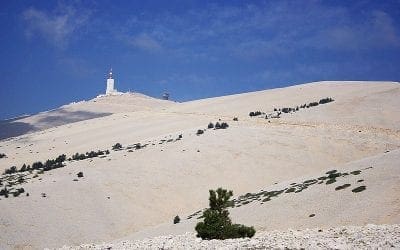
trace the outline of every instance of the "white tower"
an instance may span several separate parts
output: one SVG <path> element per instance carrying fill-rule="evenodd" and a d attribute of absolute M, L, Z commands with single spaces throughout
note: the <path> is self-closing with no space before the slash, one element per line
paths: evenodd
<path fill-rule="evenodd" d="M 108 75 L 107 82 L 106 95 L 109 95 L 114 93 L 117 91 L 114 88 L 114 82 L 112 70 L 111 68 L 110 71 Z"/>

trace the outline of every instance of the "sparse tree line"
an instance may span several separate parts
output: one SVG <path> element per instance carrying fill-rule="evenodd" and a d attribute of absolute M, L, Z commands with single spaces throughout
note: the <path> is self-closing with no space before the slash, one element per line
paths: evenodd
<path fill-rule="evenodd" d="M 67 159 L 65 154 L 63 154 L 54 159 L 49 159 L 44 162 L 44 163 L 40 161 L 35 162 L 31 165 L 29 165 L 23 164 L 21 168 L 19 169 L 15 166 L 13 166 L 9 168 L 4 171 L 3 175 L 29 171 L 38 170 L 49 171 L 53 169 L 61 168 L 65 166 L 64 163 Z M 97 150 L 99 151 L 94 151 L 86 152 L 85 154 L 81 153 L 76 153 L 69 158 L 68 157 L 68 161 L 70 161 L 75 160 L 75 161 L 87 159 L 110 154 L 109 150 L 104 150 L 106 151 Z"/>
<path fill-rule="evenodd" d="M 71 156 L 73 157 L 68 159 L 69 161 L 74 160 L 82 160 L 90 158 L 92 158 L 96 157 L 110 154 L 110 151 L 108 150 L 103 151 L 99 150 L 97 151 L 93 151 L 87 152 L 84 154 L 75 153 L 75 154 Z"/>
<path fill-rule="evenodd" d="M 292 107 L 274 108 L 275 113 L 271 113 L 267 114 L 265 112 L 257 111 L 253 111 L 249 113 L 249 116 L 252 117 L 263 115 L 265 115 L 265 119 L 274 118 L 280 118 L 281 113 L 290 113 L 300 111 L 298 110 L 303 109 L 317 106 L 321 104 L 325 104 L 334 101 L 334 99 L 330 97 L 325 98 L 321 99 L 318 102 L 316 101 L 301 105 L 300 106 Z"/>
<path fill-rule="evenodd" d="M 207 127 L 208 129 L 212 129 L 216 130 L 221 129 L 227 129 L 229 127 L 228 123 L 224 122 L 216 122 L 215 124 L 211 122 L 210 122 Z M 196 135 L 200 135 L 204 133 L 205 129 L 199 129 L 198 131 L 197 129 Z"/>
<path fill-rule="evenodd" d="M 13 174 L 19 172 L 24 172 L 28 171 L 39 170 L 48 171 L 53 169 L 60 168 L 64 166 L 63 162 L 66 160 L 66 156 L 67 155 L 63 154 L 58 156 L 58 157 L 54 159 L 48 160 L 44 163 L 40 162 L 41 161 L 35 162 L 31 165 L 29 165 L 23 164 L 21 168 L 19 170 L 15 165 L 8 169 L 5 169 L 3 175 L 8 174 Z"/>

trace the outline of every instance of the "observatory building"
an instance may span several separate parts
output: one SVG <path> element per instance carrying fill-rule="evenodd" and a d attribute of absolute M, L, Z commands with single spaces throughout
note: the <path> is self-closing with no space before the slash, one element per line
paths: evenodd
<path fill-rule="evenodd" d="M 107 80 L 106 95 L 110 95 L 118 93 L 116 89 L 114 87 L 114 82 L 112 70 L 111 68 L 110 71 L 108 75 Z"/>

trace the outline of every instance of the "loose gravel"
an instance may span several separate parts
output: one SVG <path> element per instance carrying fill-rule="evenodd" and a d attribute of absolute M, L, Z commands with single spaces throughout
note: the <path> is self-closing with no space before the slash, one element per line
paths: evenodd
<path fill-rule="evenodd" d="M 280 231 L 260 231 L 251 239 L 247 238 L 223 240 L 202 240 L 193 233 L 186 233 L 182 235 L 167 236 L 163 236 L 134 241 L 123 241 L 116 243 L 90 244 L 85 244 L 71 247 L 65 246 L 59 249 L 67 250 L 65 249 L 222 249 L 226 250 L 231 249 L 283 249 L 287 248 L 294 249 L 380 249 L 400 249 L 400 224 L 394 225 L 381 225 L 353 226 L 346 226 L 333 228 L 319 229 L 292 230 Z"/>

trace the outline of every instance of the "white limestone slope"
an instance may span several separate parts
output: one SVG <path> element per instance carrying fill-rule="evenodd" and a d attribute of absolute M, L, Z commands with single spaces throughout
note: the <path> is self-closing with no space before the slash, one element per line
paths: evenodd
<path fill-rule="evenodd" d="M 138 93 L 123 93 L 116 95 L 105 95 L 97 97 L 88 101 L 83 101 L 66 105 L 59 108 L 29 116 L 4 121 L 0 121 L 0 140 L 9 138 L 47 129 L 66 124 L 107 116 L 114 114 L 125 112 L 148 111 L 154 109 L 161 109 L 173 105 L 174 102 L 157 99 Z"/>
<path fill-rule="evenodd" d="M 77 105 L 95 113 L 110 111 L 111 115 L 66 124 L 0 142 L 0 151 L 6 154 L 7 158 L 0 159 L 0 170 L 16 165 L 54 158 L 63 153 L 70 155 L 99 149 L 104 150 L 119 142 L 125 147 L 138 142 L 149 145 L 139 150 L 112 151 L 108 157 L 67 162 L 66 167 L 47 172 L 22 185 L 31 196 L 5 199 L 0 197 L 0 248 L 38 247 L 53 247 L 91 242 L 110 241 L 125 237 L 136 237 L 134 233 L 147 229 L 150 236 L 163 231 L 163 226 L 157 231 L 154 227 L 166 221 L 166 229 L 179 233 L 191 229 L 195 221 L 184 222 L 173 228 L 169 227 L 172 219 L 176 214 L 184 216 L 207 206 L 208 189 L 222 186 L 232 190 L 238 195 L 257 191 L 271 185 L 320 175 L 328 170 L 346 168 L 356 161 L 375 156 L 379 157 L 387 151 L 393 151 L 395 156 L 400 145 L 400 116 L 397 111 L 400 106 L 400 84 L 388 82 L 320 82 L 238 95 L 207 99 L 180 104 L 161 101 L 145 101 L 136 96 L 131 97 L 117 96 Z M 390 163 L 381 177 L 378 166 L 364 173 L 370 180 L 367 190 L 354 196 L 348 189 L 327 194 L 328 201 L 344 208 L 343 214 L 358 215 L 354 217 L 338 217 L 332 220 L 330 212 L 325 203 L 314 201 L 323 199 L 321 192 L 311 187 L 295 196 L 283 196 L 262 205 L 252 203 L 232 210 L 232 215 L 238 222 L 255 225 L 257 229 L 285 229 L 292 226 L 301 228 L 319 226 L 331 226 L 370 223 L 399 223 L 399 218 L 395 216 L 385 218 L 369 216 L 379 211 L 386 215 L 392 213 L 394 207 L 400 207 L 399 198 L 380 183 L 390 183 L 394 189 L 398 189 L 398 168 Z M 291 107 L 319 100 L 325 97 L 333 97 L 334 102 L 284 115 L 279 119 L 269 120 L 248 116 L 249 112 L 258 110 L 268 112 L 274 108 Z M 215 122 L 219 120 L 228 122 L 230 126 L 227 130 L 207 130 L 200 137 L 195 134 L 197 130 L 206 128 L 209 122 Z M 385 202 L 383 206 L 364 206 L 365 214 L 355 210 L 361 205 L 369 204 L 380 191 Z M 182 140 L 159 144 L 161 140 L 175 139 L 182 133 Z M 74 182 L 78 171 L 84 172 L 84 177 Z M 308 214 L 321 210 L 313 219 L 309 220 Z M 388 162 L 396 162 L 396 158 L 388 157 Z M 322 188 L 334 189 L 323 183 Z M 233 122 L 232 117 L 238 117 L 239 121 Z M 113 110 L 104 110 L 112 105 Z M 393 179 L 385 178 L 393 174 Z"/>
<path fill-rule="evenodd" d="M 258 232 L 252 239 L 246 238 L 219 240 L 202 240 L 196 237 L 194 233 L 187 233 L 180 235 L 167 235 L 135 241 L 124 241 L 113 243 L 91 244 L 83 244 L 79 246 L 64 246 L 60 249 L 64 250 L 69 249 L 154 249 L 228 249 L 312 249 L 396 249 L 400 248 L 400 225 L 368 225 L 366 226 L 345 226 L 332 228 L 328 228 L 323 230 L 317 228 L 315 229 L 295 230 L 291 229 L 281 231 L 277 230 L 265 232 Z"/>

